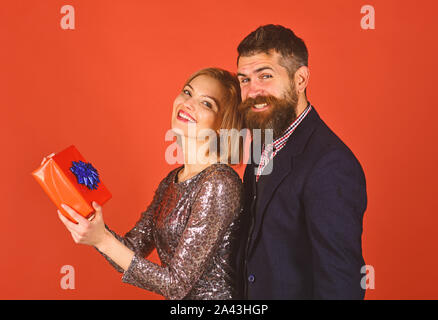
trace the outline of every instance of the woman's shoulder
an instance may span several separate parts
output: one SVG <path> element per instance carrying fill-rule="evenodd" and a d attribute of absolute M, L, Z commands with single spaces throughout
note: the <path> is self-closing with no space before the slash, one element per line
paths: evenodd
<path fill-rule="evenodd" d="M 166 189 L 175 182 L 175 177 L 178 172 L 182 167 L 183 166 L 179 166 L 179 167 L 172 169 L 160 182 L 156 190 L 156 193 L 159 193 Z"/>
<path fill-rule="evenodd" d="M 240 188 L 242 185 L 242 180 L 238 174 L 233 168 L 226 164 L 216 163 L 218 164 L 213 164 L 206 169 L 200 180 L 203 183 L 207 182 L 211 182 L 215 184 L 224 185 L 228 187 L 236 186 Z"/>
<path fill-rule="evenodd" d="M 164 183 L 168 184 L 174 182 L 177 174 L 183 167 L 184 166 L 178 166 L 170 171 L 167 175 L 161 182 Z"/>

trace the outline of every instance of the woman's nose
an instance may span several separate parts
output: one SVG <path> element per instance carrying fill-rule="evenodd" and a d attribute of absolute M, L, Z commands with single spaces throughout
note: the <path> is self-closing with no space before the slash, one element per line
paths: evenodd
<path fill-rule="evenodd" d="M 194 101 L 191 99 L 189 99 L 185 101 L 184 102 L 183 104 L 184 106 L 185 107 L 190 110 L 194 110 Z"/>

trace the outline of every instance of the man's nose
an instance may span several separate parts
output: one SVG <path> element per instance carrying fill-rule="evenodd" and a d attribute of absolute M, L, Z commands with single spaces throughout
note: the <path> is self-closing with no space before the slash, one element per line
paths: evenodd
<path fill-rule="evenodd" d="M 263 91 L 263 88 L 255 83 L 253 83 L 255 82 L 251 83 L 248 89 L 247 96 L 247 98 L 255 98 L 258 96 L 262 95 Z"/>

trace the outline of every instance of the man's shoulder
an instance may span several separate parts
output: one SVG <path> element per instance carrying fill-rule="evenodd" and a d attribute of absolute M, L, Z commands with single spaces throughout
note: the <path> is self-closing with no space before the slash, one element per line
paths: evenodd
<path fill-rule="evenodd" d="M 362 166 L 359 160 L 347 144 L 336 134 L 326 124 L 322 119 L 320 123 L 309 141 L 309 154 L 313 154 L 312 165 L 309 172 L 313 172 L 325 168 L 332 168 L 329 170 L 337 170 L 336 168 L 344 172 L 349 172 L 352 176 L 359 177 L 361 183 L 365 183 L 365 174 Z"/>
<path fill-rule="evenodd" d="M 355 159 L 355 157 L 352 151 L 342 139 L 319 117 L 315 125 L 315 129 L 310 137 L 305 149 L 304 148 L 304 153 L 314 154 L 317 158 L 322 157 L 327 154 L 335 152 L 353 156 Z"/>

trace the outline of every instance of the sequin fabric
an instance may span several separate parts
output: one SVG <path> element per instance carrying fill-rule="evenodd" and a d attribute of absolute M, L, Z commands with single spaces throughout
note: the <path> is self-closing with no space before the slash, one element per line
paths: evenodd
<path fill-rule="evenodd" d="M 181 167 L 171 171 L 166 178 L 162 180 L 151 203 L 132 230 L 121 237 L 107 227 L 114 236 L 136 253 L 128 268 L 123 274 L 122 281 L 162 295 L 167 299 L 213 299 L 222 300 L 235 298 L 234 285 L 235 272 L 232 266 L 232 256 L 242 208 L 242 182 L 236 172 L 226 164 L 213 164 L 190 179 L 177 183 L 177 174 Z M 161 262 L 161 266 L 144 258 L 156 247 Z M 103 253 L 102 254 L 120 273 L 124 270 Z"/>

